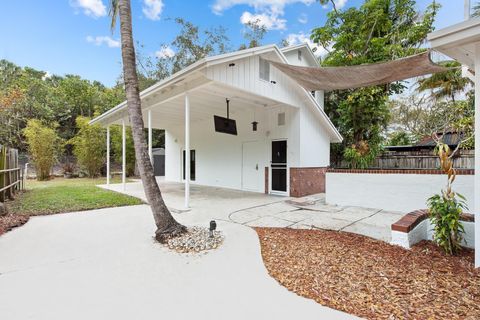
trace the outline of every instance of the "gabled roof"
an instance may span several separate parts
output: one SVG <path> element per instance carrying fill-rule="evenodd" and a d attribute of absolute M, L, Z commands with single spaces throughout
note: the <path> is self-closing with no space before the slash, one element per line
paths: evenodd
<path fill-rule="evenodd" d="M 167 78 L 162 80 L 139 93 L 142 99 L 161 91 L 165 88 L 177 84 L 182 81 L 188 76 L 209 66 L 224 63 L 255 55 L 265 54 L 274 52 L 281 63 L 288 64 L 288 60 L 280 49 L 274 44 L 246 49 L 204 58 L 179 71 Z M 320 106 L 309 92 L 300 86 L 297 87 L 304 93 L 311 106 L 326 126 L 332 137 L 334 142 L 341 142 L 343 138 Z M 119 112 L 126 108 L 127 104 L 125 101 L 90 121 L 90 124 L 96 123 L 104 119 L 117 112 Z M 307 49 L 313 56 L 313 53 L 305 43 L 294 47 L 283 48 L 283 50 L 292 50 L 297 48 Z"/>
<path fill-rule="evenodd" d="M 309 60 L 316 66 L 320 66 L 319 60 L 318 60 L 310 46 L 306 43 L 302 43 L 297 45 L 289 46 L 279 49 L 283 52 L 281 53 L 286 53 L 295 50 L 300 50 L 305 53 L 306 53 Z"/>

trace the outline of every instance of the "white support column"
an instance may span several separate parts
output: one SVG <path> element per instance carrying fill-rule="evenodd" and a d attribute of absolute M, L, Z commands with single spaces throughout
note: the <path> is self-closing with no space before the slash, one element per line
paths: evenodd
<path fill-rule="evenodd" d="M 464 18 L 465 20 L 469 20 L 470 19 L 471 11 L 471 4 L 470 0 L 465 0 L 464 3 Z"/>
<path fill-rule="evenodd" d="M 475 165 L 474 188 L 474 199 L 475 229 L 475 266 L 480 268 L 480 43 L 476 45 L 475 62 L 474 60 L 475 66 L 475 125 L 474 129 L 475 133 Z"/>
<path fill-rule="evenodd" d="M 126 188 L 126 126 L 125 121 L 126 120 L 122 119 L 122 178 L 123 190 L 127 189 Z"/>
<path fill-rule="evenodd" d="M 152 163 L 153 166 L 153 161 L 152 140 L 153 140 L 152 133 L 152 119 L 151 110 L 148 110 L 148 151 L 151 163 Z"/>
<path fill-rule="evenodd" d="M 110 185 L 110 126 L 107 126 L 107 128 L 106 135 L 107 133 L 106 142 L 107 146 L 106 147 L 106 169 L 107 181 L 107 185 Z"/>
<path fill-rule="evenodd" d="M 188 93 L 186 93 L 185 96 L 185 153 L 185 164 L 184 168 L 185 172 L 185 208 L 189 208 L 190 188 L 190 103 Z"/>

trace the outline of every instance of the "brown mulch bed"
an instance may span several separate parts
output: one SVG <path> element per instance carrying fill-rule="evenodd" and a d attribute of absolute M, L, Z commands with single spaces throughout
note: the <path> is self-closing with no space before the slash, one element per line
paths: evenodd
<path fill-rule="evenodd" d="M 261 244 L 263 260 L 270 275 L 285 287 L 301 296 L 313 299 L 323 305 L 369 319 L 480 319 L 480 271 L 473 268 L 474 255 L 472 250 L 466 250 L 454 257 L 448 257 L 433 243 L 425 241 L 408 250 L 366 237 L 349 233 L 319 230 L 303 230 L 272 228 L 256 228 Z"/>
<path fill-rule="evenodd" d="M 11 230 L 16 227 L 22 226 L 24 224 L 28 221 L 29 217 L 27 216 L 12 214 L 8 214 L 4 216 L 0 216 L 0 235 L 1 235 Z"/>

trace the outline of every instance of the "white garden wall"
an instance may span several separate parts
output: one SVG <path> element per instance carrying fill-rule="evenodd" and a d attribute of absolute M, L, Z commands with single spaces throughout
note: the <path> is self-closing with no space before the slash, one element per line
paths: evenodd
<path fill-rule="evenodd" d="M 357 206 L 383 209 L 408 213 L 415 210 L 427 208 L 426 200 L 436 193 L 439 193 L 446 183 L 446 176 L 441 174 L 384 174 L 362 173 L 344 173 L 328 172 L 326 175 L 326 201 L 331 204 Z M 453 185 L 453 189 L 467 198 L 469 210 L 466 212 L 474 213 L 474 175 L 457 175 L 456 180 Z"/>

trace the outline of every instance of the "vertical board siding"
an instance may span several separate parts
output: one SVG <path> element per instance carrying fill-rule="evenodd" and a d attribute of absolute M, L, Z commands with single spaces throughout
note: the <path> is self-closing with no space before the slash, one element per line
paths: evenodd
<path fill-rule="evenodd" d="M 212 80 L 247 91 L 296 107 L 300 107 L 305 104 L 305 99 L 303 90 L 299 85 L 273 66 L 270 69 L 270 80 L 276 82 L 275 84 L 260 79 L 259 74 L 259 56 L 252 56 L 234 61 L 235 65 L 231 67 L 228 66 L 231 62 L 214 65 L 207 68 L 206 76 Z"/>

